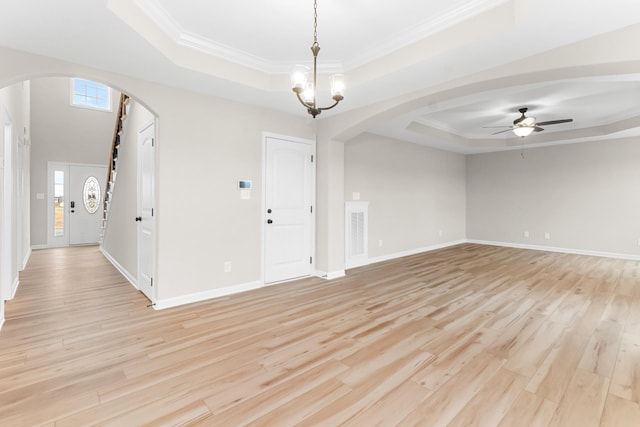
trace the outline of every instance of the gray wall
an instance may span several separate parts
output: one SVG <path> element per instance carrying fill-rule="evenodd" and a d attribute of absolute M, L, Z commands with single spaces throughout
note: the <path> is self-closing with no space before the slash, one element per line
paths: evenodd
<path fill-rule="evenodd" d="M 138 273 L 137 257 L 138 239 L 138 227 L 134 219 L 138 214 L 137 206 L 138 200 L 137 192 L 138 186 L 138 177 L 137 173 L 138 163 L 138 131 L 153 120 L 155 116 L 138 103 L 132 100 L 129 107 L 127 118 L 124 123 L 124 130 L 118 155 L 117 177 L 111 201 L 108 223 L 103 242 L 103 250 L 109 254 L 129 276 L 132 280 L 136 281 Z"/>
<path fill-rule="evenodd" d="M 51 161 L 67 163 L 107 164 L 112 141 L 119 93 L 113 91 L 114 112 L 106 112 L 70 106 L 70 78 L 35 78 L 31 83 L 31 121 L 32 125 L 31 136 L 32 143 L 31 170 L 31 246 L 47 245 L 47 207 L 46 203 L 47 187 L 47 162 Z M 37 193 L 45 193 L 45 199 L 36 199 Z"/>
<path fill-rule="evenodd" d="M 639 239 L 640 235 L 640 141 L 636 138 L 575 144 L 525 150 L 523 159 L 519 150 L 467 156 L 467 238 L 472 239 L 517 244 L 545 246 L 568 249 L 623 254 L 640 255 Z M 524 231 L 529 231 L 529 238 L 524 237 Z M 545 239 L 545 233 L 549 233 L 550 239 Z"/>
<path fill-rule="evenodd" d="M 438 150 L 370 134 L 364 134 L 345 144 L 345 200 L 352 200 L 352 192 L 360 192 L 361 201 L 369 201 L 369 258 L 385 257 L 464 239 L 465 235 L 465 159 L 464 155 Z"/>

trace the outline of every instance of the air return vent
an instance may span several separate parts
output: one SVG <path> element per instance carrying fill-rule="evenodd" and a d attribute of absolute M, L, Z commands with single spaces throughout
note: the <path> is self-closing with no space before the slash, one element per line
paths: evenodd
<path fill-rule="evenodd" d="M 345 230 L 346 234 L 345 239 L 345 251 L 346 261 L 345 259 L 346 269 L 368 264 L 368 202 L 346 202 L 345 209 Z"/>

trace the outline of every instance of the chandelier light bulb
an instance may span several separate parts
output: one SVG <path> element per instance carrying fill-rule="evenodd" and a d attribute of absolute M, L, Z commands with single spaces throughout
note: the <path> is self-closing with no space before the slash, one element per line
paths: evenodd
<path fill-rule="evenodd" d="M 302 65 L 296 65 L 291 73 L 291 81 L 292 87 L 295 92 L 295 89 L 303 89 L 307 86 L 309 71 L 309 67 Z"/>
<path fill-rule="evenodd" d="M 302 95 L 303 100 L 308 104 L 312 104 L 314 101 L 315 95 L 315 91 L 312 85 L 311 84 L 307 84 L 303 91 L 301 97 Z"/>
<path fill-rule="evenodd" d="M 331 93 L 334 100 L 338 97 L 342 100 L 344 97 L 345 87 L 344 74 L 334 74 L 331 78 Z"/>

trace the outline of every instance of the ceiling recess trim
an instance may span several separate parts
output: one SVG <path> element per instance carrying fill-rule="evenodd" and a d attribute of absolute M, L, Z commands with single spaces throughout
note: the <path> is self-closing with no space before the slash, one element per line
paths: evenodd
<path fill-rule="evenodd" d="M 177 44 L 182 47 L 196 50 L 209 55 L 235 63 L 239 65 L 269 74 L 289 74 L 295 61 L 287 62 L 269 60 L 215 41 L 183 29 L 163 7 L 154 0 L 135 0 L 136 6 L 161 30 Z M 326 62 L 318 68 L 320 72 L 342 72 L 344 68 L 341 62 Z"/>
<path fill-rule="evenodd" d="M 155 0 L 135 0 L 135 5 L 162 31 L 181 47 L 188 48 L 256 70 L 269 74 L 288 74 L 294 64 L 299 63 L 299 60 L 283 61 L 272 61 L 215 41 L 183 29 L 177 21 Z M 345 63 L 337 61 L 324 61 L 319 71 L 324 73 L 347 72 L 396 51 L 481 13 L 505 3 L 511 0 L 469 0 L 458 4 L 438 15 L 430 18 L 406 30 L 384 43 L 357 56 Z"/>
<path fill-rule="evenodd" d="M 347 71 L 363 66 L 370 62 L 383 57 L 444 30 L 491 9 L 501 5 L 511 0 L 470 0 L 460 4 L 455 5 L 448 10 L 440 14 L 423 21 L 412 27 L 406 28 L 399 34 L 373 49 L 369 50 L 349 61 L 344 64 Z"/>

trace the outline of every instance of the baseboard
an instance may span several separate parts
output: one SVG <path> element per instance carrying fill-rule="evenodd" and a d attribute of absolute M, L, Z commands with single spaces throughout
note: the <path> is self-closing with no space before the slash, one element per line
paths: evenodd
<path fill-rule="evenodd" d="M 167 299 L 157 299 L 154 305 L 154 309 L 159 310 L 202 301 L 252 290 L 260 288 L 263 286 L 262 281 L 256 281 L 247 283 L 195 293 Z"/>
<path fill-rule="evenodd" d="M 370 258 L 368 264 L 372 264 L 404 257 L 418 254 L 428 252 L 462 244 L 467 241 L 463 239 L 444 243 L 415 249 L 391 254 Z"/>
<path fill-rule="evenodd" d="M 490 241 L 470 239 L 467 239 L 466 242 L 475 244 L 495 246 L 523 249 L 543 251 L 560 253 L 593 256 L 629 260 L 640 261 L 640 255 L 615 253 L 600 251 L 585 250 L 568 248 L 564 248 L 548 246 L 533 245 L 514 243 Z"/>
<path fill-rule="evenodd" d="M 14 298 L 18 288 L 20 284 L 19 279 L 19 277 L 16 277 L 11 287 L 11 294 L 9 299 L 13 299 Z"/>
<path fill-rule="evenodd" d="M 100 251 L 111 264 L 126 278 L 135 289 L 138 289 L 137 283 L 137 279 L 135 278 L 121 265 L 106 251 L 102 245 L 100 247 Z"/>
<path fill-rule="evenodd" d="M 346 274 L 345 270 L 340 270 L 333 272 L 328 272 L 317 270 L 313 272 L 313 276 L 319 277 L 328 280 L 332 280 L 346 276 Z"/>
<path fill-rule="evenodd" d="M 41 244 L 43 245 L 31 245 L 31 249 L 33 250 L 37 250 L 46 249 L 50 248 L 50 246 L 46 244 Z"/>
<path fill-rule="evenodd" d="M 25 269 L 28 262 L 32 253 L 32 248 L 29 248 L 23 260 L 22 265 L 21 271 Z"/>
<path fill-rule="evenodd" d="M 0 320 L 0 329 L 1 331 L 3 324 L 4 326 L 5 320 L 3 316 Z"/>

